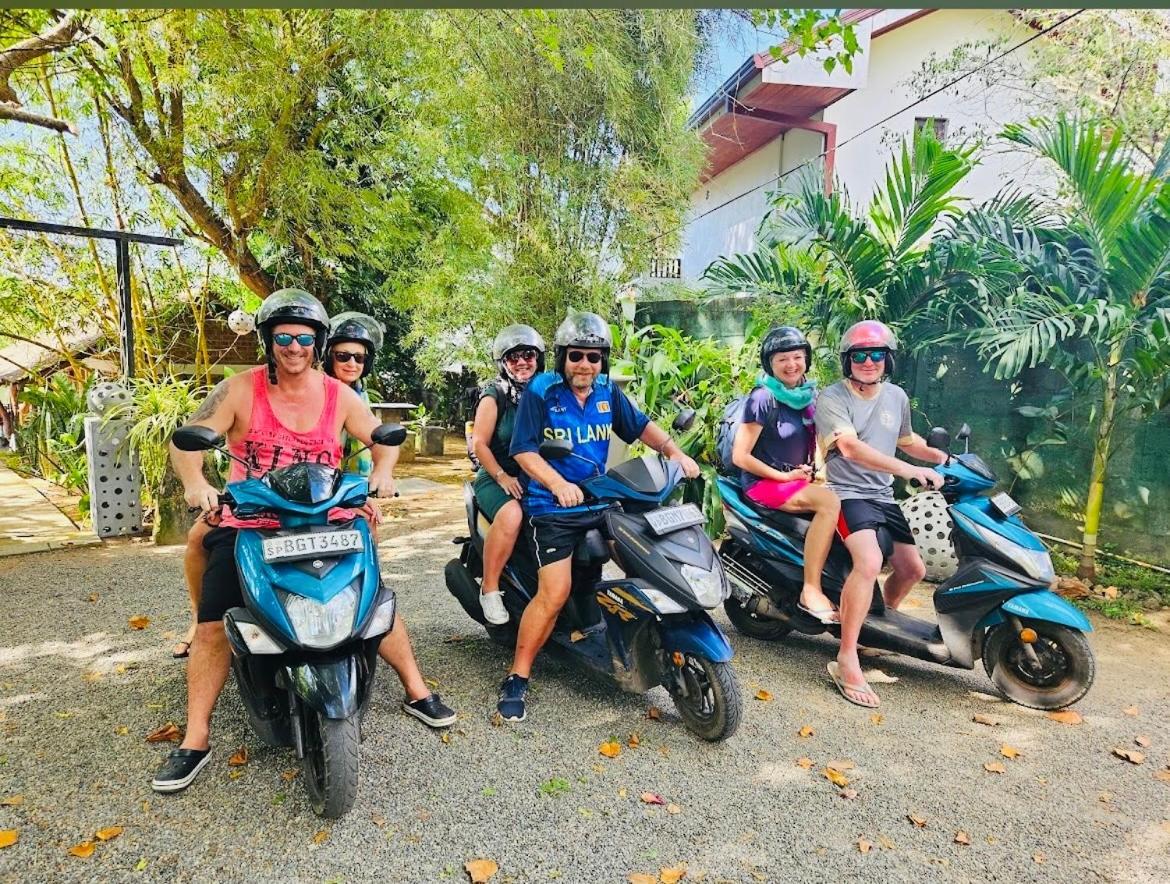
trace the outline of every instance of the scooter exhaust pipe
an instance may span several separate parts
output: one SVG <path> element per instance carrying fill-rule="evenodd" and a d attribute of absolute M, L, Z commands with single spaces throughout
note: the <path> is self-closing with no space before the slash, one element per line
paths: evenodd
<path fill-rule="evenodd" d="M 782 620 L 788 620 L 789 618 L 782 610 L 774 605 L 770 599 L 754 593 L 744 606 L 745 610 L 757 616 L 771 619 Z"/>
<path fill-rule="evenodd" d="M 745 610 L 759 617 L 778 620 L 789 621 L 791 618 L 772 602 L 767 593 L 767 587 L 760 578 L 749 571 L 731 555 L 721 555 L 720 558 L 730 581 L 749 597 L 743 603 Z"/>

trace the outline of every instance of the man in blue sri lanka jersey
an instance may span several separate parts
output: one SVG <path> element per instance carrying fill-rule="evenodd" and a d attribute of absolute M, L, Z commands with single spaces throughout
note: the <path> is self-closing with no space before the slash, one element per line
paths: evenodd
<path fill-rule="evenodd" d="M 604 472 L 612 433 L 628 443 L 639 440 L 678 463 L 687 477 L 696 478 L 700 467 L 675 444 L 669 435 L 630 403 L 626 396 L 608 382 L 608 357 L 613 342 L 608 324 L 594 313 L 571 313 L 557 330 L 554 341 L 555 370 L 532 378 L 520 400 L 509 452 L 531 479 L 523 501 L 530 522 L 538 569 L 538 592 L 525 610 L 520 623 L 513 665 L 501 688 L 497 709 L 505 721 L 521 721 L 525 718 L 527 686 L 533 661 L 553 630 L 555 622 L 570 593 L 572 554 L 579 540 L 592 528 L 605 529 L 604 504 L 587 503 L 578 484 L 598 472 Z M 572 441 L 574 456 L 548 463 L 538 452 L 542 440 L 558 438 Z"/>

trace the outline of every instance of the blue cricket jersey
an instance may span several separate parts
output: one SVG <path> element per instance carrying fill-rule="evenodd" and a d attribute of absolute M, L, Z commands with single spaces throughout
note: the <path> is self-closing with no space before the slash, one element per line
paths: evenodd
<path fill-rule="evenodd" d="M 531 380 L 520 400 L 510 447 L 511 456 L 531 452 L 538 453 L 540 442 L 546 439 L 562 438 L 572 440 L 574 457 L 551 461 L 550 466 L 569 482 L 579 484 L 595 474 L 591 464 L 602 474 L 605 470 L 611 433 L 615 433 L 628 444 L 640 438 L 650 419 L 635 407 L 621 391 L 611 385 L 605 375 L 599 376 L 583 408 L 561 374 L 546 371 Z M 566 508 L 559 506 L 549 489 L 532 478 L 523 499 L 524 511 L 533 516 L 551 513 L 564 514 L 588 511 L 602 506 L 595 503 Z"/>

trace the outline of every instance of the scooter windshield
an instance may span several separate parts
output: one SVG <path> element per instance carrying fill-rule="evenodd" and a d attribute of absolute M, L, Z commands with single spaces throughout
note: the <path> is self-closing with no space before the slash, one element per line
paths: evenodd
<path fill-rule="evenodd" d="M 262 479 L 272 490 L 287 500 L 298 503 L 313 505 L 329 500 L 335 493 L 342 474 L 332 467 L 323 464 L 307 463 L 299 463 L 268 472 Z"/>

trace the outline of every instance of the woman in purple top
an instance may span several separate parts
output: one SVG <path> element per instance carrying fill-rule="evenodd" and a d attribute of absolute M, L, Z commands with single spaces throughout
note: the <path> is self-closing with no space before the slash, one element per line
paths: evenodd
<path fill-rule="evenodd" d="M 747 497 L 761 506 L 796 513 L 812 513 L 813 519 L 805 540 L 804 583 L 798 605 L 801 611 L 825 624 L 838 622 L 836 610 L 821 588 L 821 577 L 840 511 L 840 501 L 828 487 L 811 483 L 816 442 L 813 419 L 815 384 L 806 377 L 813 350 L 804 335 L 797 329 L 784 326 L 770 330 L 761 347 L 762 376 L 749 398 L 732 446 L 732 461 L 741 471 L 741 482 Z"/>

